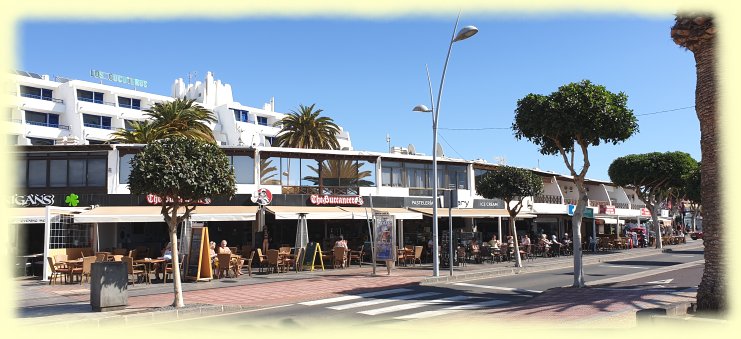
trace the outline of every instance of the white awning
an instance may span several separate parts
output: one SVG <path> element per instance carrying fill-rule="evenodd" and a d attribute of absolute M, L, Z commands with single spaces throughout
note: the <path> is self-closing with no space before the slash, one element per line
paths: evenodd
<path fill-rule="evenodd" d="M 452 217 L 485 218 L 508 217 L 510 216 L 506 209 L 470 209 L 452 208 Z M 412 208 L 411 210 L 430 216 L 432 215 L 432 208 Z M 439 217 L 449 217 L 448 208 L 438 208 L 437 212 Z M 537 215 L 524 213 L 519 213 L 515 218 L 535 218 Z"/>
<path fill-rule="evenodd" d="M 404 219 L 423 219 L 423 214 L 418 212 L 413 211 L 403 208 L 374 208 L 375 211 L 389 213 L 389 215 L 393 216 L 395 220 Z M 366 210 L 368 214 L 368 217 L 372 217 L 372 211 L 370 208 L 362 207 L 339 207 L 343 210 L 353 213 L 355 219 L 366 219 Z"/>
<path fill-rule="evenodd" d="M 45 223 L 46 219 L 46 207 L 27 207 L 23 208 L 9 208 L 8 210 L 11 217 L 11 223 L 18 224 L 30 224 Z M 68 215 L 74 215 L 74 214 L 84 210 L 86 208 L 58 207 L 50 207 L 50 215 L 53 217 L 61 214 Z"/>
<path fill-rule="evenodd" d="M 625 224 L 625 220 L 623 219 L 612 218 L 600 217 L 596 217 L 596 219 L 601 220 L 602 220 L 606 223 L 604 224 Z"/>
<path fill-rule="evenodd" d="M 353 213 L 345 211 L 337 207 L 315 206 L 267 206 L 267 211 L 273 214 L 277 220 L 298 220 L 300 214 L 305 214 L 306 219 L 353 219 Z"/>
<path fill-rule="evenodd" d="M 103 206 L 85 212 L 75 216 L 75 223 L 104 223 L 127 222 L 164 222 L 160 206 Z M 191 221 L 251 221 L 256 219 L 257 206 L 198 206 L 191 214 Z M 180 208 L 179 215 L 184 214 L 184 208 Z"/>

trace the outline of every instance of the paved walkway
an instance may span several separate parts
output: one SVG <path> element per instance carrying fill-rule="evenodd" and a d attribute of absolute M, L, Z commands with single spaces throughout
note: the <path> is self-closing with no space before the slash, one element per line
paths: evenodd
<path fill-rule="evenodd" d="M 395 287 L 412 284 L 430 284 L 453 280 L 461 280 L 573 266 L 573 256 L 555 258 L 540 258 L 524 263 L 524 269 L 513 268 L 511 263 L 471 264 L 455 269 L 455 275 L 450 278 L 447 269 L 440 269 L 441 277 L 431 277 L 431 265 L 395 268 L 389 277 L 384 266 L 377 267 L 377 275 L 372 275 L 370 266 L 310 272 L 244 275 L 235 279 L 228 278 L 203 282 L 183 284 L 185 304 L 219 305 L 238 310 L 278 305 L 359 292 L 366 290 Z M 527 325 L 533 321 L 553 320 L 555 326 L 635 327 L 635 311 L 677 302 L 694 301 L 696 292 L 691 290 L 675 293 L 651 291 L 632 291 L 591 288 L 552 288 L 522 304 L 481 312 L 465 312 L 465 317 L 458 319 L 462 322 L 490 320 L 494 314 L 499 321 Z M 56 323 L 125 316 L 145 312 L 151 312 L 170 305 L 173 299 L 172 283 L 130 286 L 127 309 L 110 312 L 92 312 L 89 302 L 89 284 L 51 285 L 35 280 L 16 280 L 17 316 L 23 324 Z M 607 253 L 585 254 L 583 258 L 585 263 L 651 255 L 660 251 L 652 248 L 641 248 Z M 695 249 L 702 246 L 701 241 L 688 241 L 688 244 L 669 246 L 673 251 Z"/>

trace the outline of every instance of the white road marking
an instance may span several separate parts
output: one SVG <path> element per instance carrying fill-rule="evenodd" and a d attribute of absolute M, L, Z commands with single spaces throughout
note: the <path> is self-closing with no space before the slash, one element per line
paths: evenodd
<path fill-rule="evenodd" d="M 693 258 L 696 256 L 692 255 L 683 255 L 673 254 L 672 256 L 676 257 L 689 258 Z"/>
<path fill-rule="evenodd" d="M 362 307 L 380 304 L 387 303 L 399 300 L 406 300 L 431 296 L 440 294 L 442 293 L 436 292 L 425 292 L 421 293 L 408 295 L 395 296 L 383 299 L 377 299 L 364 301 L 348 304 L 329 307 L 329 309 L 340 310 Z"/>
<path fill-rule="evenodd" d="M 393 319 L 420 319 L 427 318 L 449 314 L 459 312 L 465 310 L 469 310 L 480 309 L 489 306 L 494 306 L 507 303 L 510 301 L 498 300 L 490 300 L 488 301 L 471 304 L 455 306 L 433 311 L 428 311 L 410 314 L 402 316 L 396 317 Z"/>
<path fill-rule="evenodd" d="M 476 297 L 472 296 L 455 296 L 451 297 L 439 299 L 396 305 L 387 307 L 364 311 L 359 312 L 357 313 L 368 315 L 375 315 L 394 312 L 405 310 L 412 309 L 429 305 L 459 301 L 460 301 Z"/>
<path fill-rule="evenodd" d="M 673 280 L 673 278 L 669 278 L 671 279 L 658 280 L 656 281 L 646 282 L 646 284 L 668 284 L 672 282 Z"/>
<path fill-rule="evenodd" d="M 509 291 L 520 293 L 527 293 L 538 294 L 543 292 L 544 291 L 531 290 L 516 288 L 502 287 L 485 285 L 481 285 L 465 283 L 454 283 L 454 285 L 471 287 L 489 289 Z"/>
<path fill-rule="evenodd" d="M 364 293 L 356 295 L 350 295 L 337 297 L 333 298 L 323 299 L 298 303 L 301 305 L 311 306 L 332 303 L 363 298 L 367 297 L 371 297 L 384 295 L 411 291 L 411 289 L 399 288 L 400 289 L 395 289 L 379 291 L 375 292 Z"/>

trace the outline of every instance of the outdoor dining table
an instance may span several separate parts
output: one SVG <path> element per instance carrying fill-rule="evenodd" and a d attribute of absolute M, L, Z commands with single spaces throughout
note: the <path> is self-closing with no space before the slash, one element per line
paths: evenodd
<path fill-rule="evenodd" d="M 65 265 L 69 268 L 69 270 L 67 274 L 68 278 L 69 278 L 68 281 L 72 281 L 73 275 L 73 270 L 76 268 L 82 267 L 83 259 L 84 258 L 80 258 L 76 259 L 73 259 L 61 261 L 59 262 Z"/>
<path fill-rule="evenodd" d="M 151 285 L 151 280 L 150 275 L 154 269 L 155 264 L 162 264 L 166 262 L 166 260 L 157 258 L 153 259 L 154 258 L 145 258 L 143 259 L 139 259 L 132 261 L 136 264 L 143 264 L 145 269 L 145 277 L 147 283 Z M 164 274 L 164 266 L 163 268 L 163 276 Z M 165 279 L 163 279 L 164 284 Z"/>

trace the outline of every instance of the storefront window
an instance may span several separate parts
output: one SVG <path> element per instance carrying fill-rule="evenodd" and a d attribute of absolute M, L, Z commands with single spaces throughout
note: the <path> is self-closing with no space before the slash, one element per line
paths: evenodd
<path fill-rule="evenodd" d="M 374 163 L 361 160 L 357 162 L 358 164 L 358 177 L 357 186 L 362 187 L 368 187 L 376 185 L 376 164 Z"/>
<path fill-rule="evenodd" d="M 131 166 L 130 162 L 133 158 L 135 154 L 125 154 L 120 157 L 119 164 L 119 184 L 128 184 L 129 176 L 131 172 Z"/>
<path fill-rule="evenodd" d="M 47 160 L 28 160 L 28 187 L 46 187 L 47 181 Z"/>
<path fill-rule="evenodd" d="M 254 158 L 247 156 L 230 156 L 230 163 L 234 168 L 236 183 L 239 184 L 254 184 Z"/>
<path fill-rule="evenodd" d="M 278 185 L 281 183 L 280 178 L 280 172 L 281 158 L 277 157 L 271 157 L 267 158 L 262 158 L 260 161 L 260 180 L 261 184 L 270 185 Z"/>
<path fill-rule="evenodd" d="M 403 187 L 402 180 L 402 164 L 398 162 L 394 162 L 384 161 L 382 164 L 382 182 L 383 186 L 398 187 Z"/>
<path fill-rule="evenodd" d="M 301 176 L 300 165 L 301 159 L 295 158 L 281 158 L 281 184 L 284 186 L 300 186 L 300 181 Z"/>
<path fill-rule="evenodd" d="M 408 187 L 413 188 L 431 188 L 431 183 L 430 179 L 431 177 L 432 167 L 426 164 L 410 163 L 406 163 L 405 166 L 407 177 Z"/>

